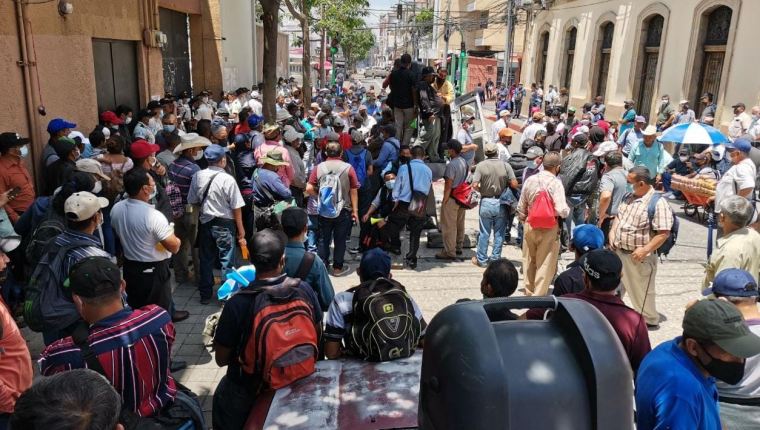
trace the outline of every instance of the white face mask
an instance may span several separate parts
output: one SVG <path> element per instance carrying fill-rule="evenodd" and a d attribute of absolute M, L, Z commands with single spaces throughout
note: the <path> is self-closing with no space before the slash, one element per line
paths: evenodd
<path fill-rule="evenodd" d="M 25 145 L 20 148 L 20 154 L 21 158 L 25 158 L 28 157 L 29 153 L 29 150 L 28 145 Z"/>
<path fill-rule="evenodd" d="M 202 97 L 201 100 L 203 103 L 207 103 L 209 99 L 207 98 L 209 97 Z"/>
<path fill-rule="evenodd" d="M 125 124 L 130 124 L 132 120 L 132 117 L 131 116 L 127 116 L 125 120 Z"/>
<path fill-rule="evenodd" d="M 534 160 L 529 160 L 527 166 L 528 168 L 535 169 L 537 166 L 536 161 Z"/>
<path fill-rule="evenodd" d="M 385 183 L 385 185 L 388 189 L 392 190 L 394 188 L 395 184 L 395 179 L 390 179 L 392 180 L 387 180 Z"/>
<path fill-rule="evenodd" d="M 97 181 L 94 186 L 92 190 L 92 193 L 97 195 L 99 193 L 102 191 L 102 181 Z"/>
<path fill-rule="evenodd" d="M 679 160 L 682 162 L 684 162 L 688 161 L 689 157 L 687 156 L 679 156 Z"/>
<path fill-rule="evenodd" d="M 193 159 L 197 161 L 202 159 L 204 154 L 203 155 L 203 151 L 198 151 L 193 157 Z"/>

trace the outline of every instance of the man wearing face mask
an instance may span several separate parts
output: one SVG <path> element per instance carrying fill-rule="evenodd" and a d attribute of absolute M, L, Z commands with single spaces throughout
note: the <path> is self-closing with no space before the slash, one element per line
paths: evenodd
<path fill-rule="evenodd" d="M 15 224 L 18 219 L 29 207 L 34 202 L 35 194 L 33 186 L 33 179 L 22 160 L 28 157 L 30 140 L 21 137 L 15 132 L 0 133 L 0 195 L 13 190 L 13 196 L 4 207 L 11 222 Z"/>
<path fill-rule="evenodd" d="M 137 140 L 142 139 L 152 144 L 155 143 L 155 134 L 149 126 L 149 123 L 152 118 L 152 114 L 151 111 L 146 109 L 147 110 L 141 110 L 137 115 L 137 121 L 138 121 L 133 130 L 133 139 Z"/>
<path fill-rule="evenodd" d="M 155 136 L 155 143 L 160 147 L 160 152 L 165 150 L 169 148 L 169 141 L 172 140 L 172 136 L 176 136 L 180 134 L 176 124 L 177 122 L 177 118 L 175 114 L 169 113 L 162 118 L 162 130 L 158 132 Z"/>
<path fill-rule="evenodd" d="M 752 140 L 754 144 L 760 143 L 760 106 L 754 106 L 751 110 L 751 120 L 747 130 L 747 134 L 749 135 Z"/>
<path fill-rule="evenodd" d="M 76 166 L 75 162 L 79 159 L 81 155 L 75 141 L 67 137 L 61 137 L 51 144 L 59 158 L 45 170 L 45 195 L 53 195 L 54 191 L 64 183 L 71 176 L 72 172 L 76 170 Z"/>
<path fill-rule="evenodd" d="M 709 201 L 714 201 L 715 205 L 715 212 L 720 213 L 723 200 L 732 195 L 738 195 L 745 198 L 750 199 L 755 188 L 756 166 L 749 157 L 749 153 L 752 147 L 750 142 L 745 139 L 741 138 L 726 144 L 726 156 L 730 157 L 731 166 L 721 178 L 716 187 L 716 191 L 715 196 L 711 197 Z"/>
<path fill-rule="evenodd" d="M 752 121 L 752 117 L 746 112 L 746 107 L 744 103 L 739 102 L 732 106 L 735 117 L 733 119 L 728 128 L 728 135 L 731 140 L 736 139 L 746 134 Z"/>
<path fill-rule="evenodd" d="M 172 320 L 177 322 L 188 318 L 189 312 L 175 310 L 171 290 L 171 274 L 169 265 L 171 256 L 179 251 L 181 241 L 174 233 L 174 226 L 168 222 L 166 216 L 155 209 L 149 202 L 156 194 L 157 185 L 152 176 L 143 168 L 135 167 L 124 174 L 124 188 L 129 198 L 120 201 L 114 205 L 111 212 L 112 226 L 121 241 L 124 254 L 123 275 L 126 282 L 127 303 L 135 309 L 151 304 L 161 307 L 172 315 Z"/>
<path fill-rule="evenodd" d="M 628 158 L 634 166 L 645 166 L 649 171 L 652 179 L 655 179 L 655 184 L 661 183 L 661 175 L 664 170 L 664 165 L 663 160 L 665 156 L 665 151 L 663 145 L 657 139 L 657 134 L 655 126 L 649 125 L 641 132 L 643 137 L 641 143 L 631 148 Z"/>
<path fill-rule="evenodd" d="M 730 385 L 740 383 L 745 374 L 745 360 L 760 354 L 760 338 L 751 332 L 743 320 L 741 312 L 732 304 L 725 300 L 709 299 L 697 302 L 687 309 L 682 323 L 683 335 L 659 345 L 644 358 L 636 378 L 636 394 L 637 426 L 638 430 L 669 429 L 713 430 L 722 428 L 717 399 L 719 394 L 716 388 L 716 378 Z"/>
<path fill-rule="evenodd" d="M 660 318 L 656 308 L 655 281 L 659 260 L 656 251 L 668 238 L 674 223 L 674 215 L 666 199 L 658 198 L 654 208 L 654 215 L 650 221 L 648 213 L 650 203 L 655 194 L 649 170 L 642 166 L 634 166 L 628 174 L 627 181 L 634 191 L 624 197 L 618 209 L 618 213 L 609 232 L 609 241 L 610 249 L 615 250 L 623 263 L 624 293 L 628 291 L 633 308 L 642 313 L 649 327 L 658 327 Z"/>
<path fill-rule="evenodd" d="M 117 117 L 124 123 L 118 126 L 118 134 L 122 136 L 127 141 L 132 141 L 132 136 L 130 130 L 133 120 L 133 112 L 131 108 L 125 105 L 120 105 L 116 107 L 114 112 Z"/>
<path fill-rule="evenodd" d="M 666 167 L 662 175 L 662 182 L 666 197 L 672 200 L 677 199 L 683 199 L 683 194 L 679 191 L 673 190 L 671 186 L 672 180 L 672 175 L 675 174 L 682 176 L 689 176 L 693 171 L 693 166 L 690 160 L 689 152 L 686 147 L 680 147 L 677 158 L 674 158 Z"/>
<path fill-rule="evenodd" d="M 80 317 L 72 300 L 70 290 L 65 282 L 72 267 L 81 260 L 90 257 L 100 257 L 111 258 L 110 254 L 103 250 L 101 240 L 96 234 L 103 221 L 102 209 L 108 207 L 109 201 L 102 197 L 98 197 L 88 192 L 76 192 L 66 199 L 64 207 L 67 229 L 53 239 L 53 248 L 58 249 L 69 247 L 68 251 L 64 254 L 59 266 L 51 268 L 59 274 L 56 278 L 61 282 L 57 285 L 51 285 L 47 288 L 57 288 L 61 290 L 60 296 L 65 298 L 66 302 L 56 303 L 56 307 L 60 312 L 53 318 L 45 318 L 49 316 L 43 313 L 43 322 L 49 329 L 43 332 L 43 338 L 46 346 L 71 334 L 79 321 Z"/>
<path fill-rule="evenodd" d="M 135 167 L 142 168 L 149 172 L 156 184 L 156 193 L 150 198 L 150 203 L 155 205 L 155 208 L 163 214 L 169 222 L 172 218 L 172 212 L 170 203 L 165 188 L 167 177 L 167 168 L 157 160 L 156 155 L 159 149 L 157 145 L 148 143 L 144 140 L 138 140 L 133 142 L 130 148 L 130 156 Z"/>
<path fill-rule="evenodd" d="M 729 384 L 720 380 L 716 382 L 719 398 L 719 406 L 721 422 L 724 430 L 740 430 L 760 427 L 760 362 L 760 354 L 746 359 L 744 370 L 744 376 L 737 384 Z M 758 309 L 758 287 L 756 279 L 748 271 L 735 268 L 729 268 L 719 272 L 712 283 L 711 288 L 706 289 L 703 294 L 707 295 L 711 294 L 718 298 L 728 301 L 737 307 L 749 329 L 754 335 L 760 335 L 760 313 Z"/>
<path fill-rule="evenodd" d="M 178 285 L 195 281 L 195 274 L 189 271 L 189 257 L 192 252 L 193 269 L 198 272 L 199 264 L 199 257 L 195 247 L 198 229 L 198 212 L 196 207 L 188 203 L 188 195 L 193 175 L 201 169 L 196 162 L 203 157 L 203 150 L 212 143 L 209 140 L 194 133 L 187 133 L 181 137 L 181 143 L 173 151 L 179 156 L 169 167 L 169 179 L 179 188 L 182 201 L 185 209 L 182 216 L 174 219 L 175 227 L 175 233 L 181 241 L 180 249 L 173 257 L 175 276 L 175 281 Z"/>
<path fill-rule="evenodd" d="M 668 128 L 672 125 L 675 119 L 675 111 L 674 107 L 670 103 L 670 99 L 667 94 L 662 96 L 660 106 L 659 104 L 657 115 L 656 126 L 658 131 L 663 131 Z"/>
<path fill-rule="evenodd" d="M 155 135 L 162 130 L 162 125 L 161 121 L 163 112 L 162 110 L 160 101 L 156 100 L 151 100 L 147 106 L 147 110 L 150 111 L 150 117 L 147 125 L 150 131 Z"/>
<path fill-rule="evenodd" d="M 625 133 L 629 128 L 633 127 L 634 121 L 637 115 L 635 109 L 634 110 L 635 103 L 632 99 L 628 99 L 624 101 L 624 112 L 621 118 L 620 124 L 620 128 L 619 133 Z"/>

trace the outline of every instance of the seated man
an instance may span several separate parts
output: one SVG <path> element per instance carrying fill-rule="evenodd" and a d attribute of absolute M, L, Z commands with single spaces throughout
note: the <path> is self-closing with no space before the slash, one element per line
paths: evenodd
<path fill-rule="evenodd" d="M 285 264 L 285 247 L 286 239 L 283 233 L 265 229 L 254 234 L 249 244 L 250 260 L 256 267 L 256 280 L 231 297 L 223 308 L 214 337 L 215 357 L 216 363 L 221 367 L 227 366 L 227 373 L 220 381 L 214 394 L 212 411 L 213 429 L 243 429 L 245 423 L 262 385 L 262 375 L 253 374 L 245 371 L 240 360 L 252 335 L 253 299 L 259 296 L 245 292 L 256 288 L 281 286 L 290 280 L 283 272 Z M 309 304 L 314 317 L 314 324 L 318 334 L 321 330 L 322 311 L 316 293 L 307 283 L 300 281 L 297 286 L 309 299 Z"/>
<path fill-rule="evenodd" d="M 327 311 L 335 293 L 326 266 L 319 256 L 314 253 L 306 251 L 305 242 L 308 229 L 308 217 L 305 209 L 294 207 L 283 210 L 281 217 L 282 228 L 288 239 L 285 249 L 285 264 L 284 271 L 287 276 L 301 279 L 311 286 L 317 294 L 322 311 Z"/>
<path fill-rule="evenodd" d="M 122 399 L 103 377 L 89 369 L 76 369 L 47 377 L 38 379 L 30 389 L 23 393 L 16 404 L 16 409 L 10 421 L 11 428 L 29 430 L 68 430 L 72 429 L 93 430 L 124 430 L 124 426 L 118 422 L 122 405 Z"/>
<path fill-rule="evenodd" d="M 572 298 L 586 301 L 598 309 L 605 317 L 615 331 L 629 359 L 633 371 L 635 375 L 643 358 L 651 350 L 646 323 L 639 313 L 625 305 L 623 301 L 615 295 L 615 291 L 620 283 L 622 276 L 622 263 L 618 256 L 612 251 L 601 249 L 597 249 L 584 254 L 579 261 L 579 266 L 583 271 L 584 290 L 578 293 L 565 294 L 562 298 Z M 527 319 L 543 319 L 545 309 L 531 309 L 526 314 Z"/>
<path fill-rule="evenodd" d="M 401 309 L 396 305 L 402 301 L 394 301 L 394 305 L 390 308 L 400 312 L 409 312 L 413 311 L 417 324 L 413 323 L 405 328 L 397 326 L 397 330 L 389 329 L 394 332 L 403 331 L 399 338 L 411 336 L 416 336 L 418 340 L 411 343 L 413 345 L 422 344 L 426 325 L 419 307 L 406 292 L 403 286 L 391 280 L 391 257 L 384 251 L 379 248 L 373 248 L 363 254 L 357 271 L 361 284 L 344 292 L 337 293 L 330 305 L 325 321 L 325 354 L 328 359 L 337 359 L 344 355 L 351 355 L 366 358 L 367 345 L 359 345 L 354 342 L 352 330 L 359 331 L 359 327 L 353 327 L 361 317 L 353 314 L 355 294 L 365 295 L 366 289 L 380 284 L 375 282 L 381 278 L 390 281 L 381 285 L 385 286 L 392 283 L 388 288 L 383 288 L 383 291 L 400 291 L 404 304 L 411 303 L 411 308 Z M 399 358 L 410 355 L 413 349 L 395 357 L 390 358 Z M 387 361 L 385 357 L 380 357 L 380 361 Z"/>
<path fill-rule="evenodd" d="M 365 230 L 360 240 L 360 246 L 362 250 L 368 249 L 383 245 L 381 239 L 382 238 L 381 229 L 384 228 L 387 222 L 387 218 L 391 213 L 394 207 L 394 202 L 392 194 L 396 178 L 396 172 L 391 170 L 386 172 L 383 176 L 383 184 L 372 201 L 366 213 L 362 215 L 362 223 L 370 224 L 370 228 Z M 376 223 L 372 224 L 372 218 L 380 219 Z"/>
<path fill-rule="evenodd" d="M 572 234 L 572 241 L 570 247 L 575 253 L 575 260 L 566 267 L 566 270 L 559 274 L 555 280 L 553 286 L 553 295 L 560 296 L 570 293 L 579 293 L 585 289 L 584 278 L 584 273 L 579 263 L 581 257 L 590 251 L 604 247 L 604 235 L 601 229 L 594 225 L 590 224 L 582 224 L 575 227 Z"/>
<path fill-rule="evenodd" d="M 679 191 L 673 190 L 671 186 L 672 179 L 672 175 L 675 174 L 683 176 L 689 176 L 695 172 L 692 164 L 693 162 L 690 158 L 688 149 L 684 147 L 681 147 L 678 152 L 678 156 L 671 161 L 666 167 L 665 171 L 662 175 L 662 183 L 667 197 L 671 199 L 682 199 L 684 195 Z"/>
<path fill-rule="evenodd" d="M 481 282 L 481 291 L 484 299 L 510 297 L 517 289 L 519 277 L 517 270 L 512 262 L 504 258 L 489 262 L 483 274 Z M 515 320 L 520 317 L 507 309 L 502 312 L 496 313 L 486 308 L 486 313 L 492 321 Z M 459 299 L 457 303 L 471 300 L 469 299 Z"/>
<path fill-rule="evenodd" d="M 47 376 L 66 371 L 87 367 L 97 371 L 107 378 L 121 396 L 125 407 L 142 417 L 152 417 L 165 406 L 174 403 L 177 396 L 177 386 L 170 372 L 171 348 L 175 338 L 175 330 L 169 314 L 161 307 L 150 305 L 134 310 L 122 303 L 126 284 L 121 278 L 120 269 L 106 257 L 88 257 L 74 265 L 69 274 L 69 284 L 74 302 L 82 318 L 89 326 L 88 333 L 75 332 L 75 336 L 62 339 L 51 344 L 42 353 L 39 362 L 41 374 Z M 85 358 L 80 346 L 91 351 L 97 361 L 93 364 Z"/>

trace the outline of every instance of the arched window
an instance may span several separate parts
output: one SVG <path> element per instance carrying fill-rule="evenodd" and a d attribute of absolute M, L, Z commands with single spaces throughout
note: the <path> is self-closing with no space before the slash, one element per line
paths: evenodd
<path fill-rule="evenodd" d="M 563 72 L 561 87 L 568 88 L 569 90 L 571 81 L 573 68 L 575 49 L 577 34 L 577 28 L 573 27 L 566 32 L 565 53 L 565 61 L 564 74 Z"/>
<path fill-rule="evenodd" d="M 550 32 L 546 31 L 540 34 L 538 48 L 539 46 L 539 54 L 537 60 L 535 82 L 539 83 L 539 84 L 543 83 L 545 75 L 547 58 L 548 54 L 549 38 L 549 33 Z"/>
<path fill-rule="evenodd" d="M 641 62 L 640 77 L 637 78 L 640 82 L 637 98 L 637 104 L 636 109 L 639 114 L 644 116 L 649 120 L 651 107 L 655 89 L 655 83 L 664 23 L 664 16 L 655 14 L 648 17 L 644 24 L 644 32 L 642 33 L 643 43 L 643 61 Z"/>
<path fill-rule="evenodd" d="M 599 30 L 598 55 L 597 63 L 596 78 L 594 84 L 593 96 L 601 96 L 606 99 L 606 88 L 611 56 L 611 50 L 613 42 L 614 30 L 614 24 L 608 21 L 601 26 Z"/>
<path fill-rule="evenodd" d="M 729 36 L 732 13 L 732 9 L 726 6 L 720 6 L 702 16 L 703 22 L 706 20 L 704 27 L 701 45 L 697 49 L 701 51 L 701 66 L 699 74 L 698 89 L 695 95 L 694 105 L 697 109 L 698 117 L 704 107 L 700 100 L 702 94 L 708 92 L 713 94 L 713 101 L 717 100 Z"/>

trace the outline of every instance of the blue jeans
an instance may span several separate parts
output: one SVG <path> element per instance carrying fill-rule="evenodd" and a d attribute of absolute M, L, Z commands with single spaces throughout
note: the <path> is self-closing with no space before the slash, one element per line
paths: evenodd
<path fill-rule="evenodd" d="M 499 198 L 484 198 L 480 200 L 479 213 L 479 233 L 477 245 L 477 260 L 480 265 L 486 265 L 489 261 L 487 253 L 489 240 L 493 230 L 494 236 L 494 240 L 492 252 L 490 260 L 496 260 L 501 258 L 502 245 L 505 236 L 506 222 L 506 207 L 500 204 Z"/>
<path fill-rule="evenodd" d="M 309 252 L 316 253 L 318 248 L 319 240 L 319 232 L 318 215 L 308 215 L 307 225 L 306 248 Z"/>
<path fill-rule="evenodd" d="M 225 275 L 233 268 L 236 263 L 235 259 L 236 229 L 235 222 L 231 220 L 219 218 L 215 218 L 214 220 L 200 224 L 198 245 L 199 245 L 200 270 L 199 289 L 200 295 L 202 299 L 208 298 L 212 297 L 214 281 L 213 270 L 218 260 L 221 267 L 222 274 Z"/>
<path fill-rule="evenodd" d="M 565 223 L 568 234 L 568 238 L 572 236 L 573 225 L 577 226 L 586 223 L 585 215 L 586 203 L 588 196 L 571 196 L 567 198 L 567 202 L 571 209 L 570 215 L 565 219 Z"/>
<path fill-rule="evenodd" d="M 333 261 L 333 268 L 338 269 L 343 269 L 346 244 L 346 240 L 351 232 L 351 214 L 348 210 L 344 210 L 335 218 L 328 218 L 321 216 L 318 217 L 319 233 L 319 245 L 318 254 L 327 267 L 330 261 L 330 250 L 331 242 L 334 242 Z"/>

